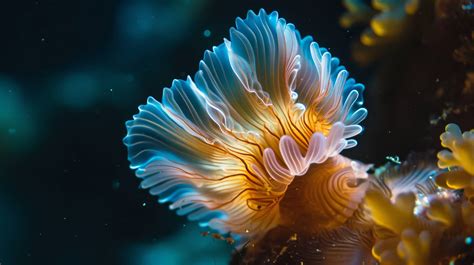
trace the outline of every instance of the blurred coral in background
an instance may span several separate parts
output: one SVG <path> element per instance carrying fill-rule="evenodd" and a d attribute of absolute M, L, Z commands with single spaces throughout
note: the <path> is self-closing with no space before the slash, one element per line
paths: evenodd
<path fill-rule="evenodd" d="M 374 100 L 372 107 L 377 109 L 376 115 L 368 118 L 380 126 L 368 133 L 376 137 L 388 137 L 389 141 L 396 143 L 395 135 L 404 134 L 407 141 L 405 145 L 419 151 L 432 147 L 447 121 L 457 122 L 460 126 L 470 128 L 474 127 L 474 120 L 470 118 L 474 109 L 472 88 L 474 40 L 474 17 L 471 0 L 427 0 L 407 1 L 403 0 L 383 1 L 368 1 L 346 0 L 342 1 L 347 11 L 340 18 L 340 25 L 345 28 L 352 28 L 355 32 L 362 31 L 359 38 L 352 43 L 352 56 L 354 61 L 372 74 L 367 83 L 367 91 Z M 390 149 L 402 151 L 395 143 Z M 418 130 L 408 132 L 406 128 L 418 127 Z M 417 108 L 420 103 L 423 108 Z"/>

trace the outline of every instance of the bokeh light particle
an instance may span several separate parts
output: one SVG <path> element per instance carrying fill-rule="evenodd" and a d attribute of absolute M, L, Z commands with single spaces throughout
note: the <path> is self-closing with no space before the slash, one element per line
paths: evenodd
<path fill-rule="evenodd" d="M 465 243 L 468 245 L 471 245 L 473 241 L 473 238 L 469 236 L 470 237 L 466 237 L 465 239 Z"/>

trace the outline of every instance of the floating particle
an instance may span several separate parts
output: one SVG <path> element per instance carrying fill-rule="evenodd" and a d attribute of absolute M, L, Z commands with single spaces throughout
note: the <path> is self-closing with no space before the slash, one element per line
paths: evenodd
<path fill-rule="evenodd" d="M 219 233 L 212 233 L 212 236 L 214 239 L 223 240 L 222 234 L 221 236 Z"/>
<path fill-rule="evenodd" d="M 112 182 L 112 186 L 113 190 L 118 190 L 120 187 L 120 181 L 118 180 L 113 180 Z"/>
<path fill-rule="evenodd" d="M 232 237 L 229 237 L 225 238 L 225 241 L 229 244 L 231 245 L 235 243 L 235 241 Z"/>
<path fill-rule="evenodd" d="M 474 2 L 473 4 L 470 0 L 469 3 L 465 5 L 462 5 L 462 9 L 466 11 L 472 11 L 474 8 Z"/>
<path fill-rule="evenodd" d="M 386 156 L 386 159 L 396 164 L 401 164 L 400 158 L 397 156 Z"/>
<path fill-rule="evenodd" d="M 297 237 L 298 238 L 296 233 L 295 233 L 290 237 L 289 241 L 297 241 Z"/>
<path fill-rule="evenodd" d="M 0 144 L 2 151 L 11 152 L 19 152 L 31 150 L 31 146 L 35 143 L 35 139 L 38 134 L 36 123 L 39 118 L 34 116 L 36 110 L 31 107 L 24 94 L 22 94 L 22 88 L 17 85 L 14 81 L 8 78 L 0 76 L 0 133 Z"/>
<path fill-rule="evenodd" d="M 473 241 L 473 238 L 469 236 L 470 237 L 466 237 L 465 239 L 465 243 L 468 245 L 471 245 Z"/>
<path fill-rule="evenodd" d="M 209 38 L 210 37 L 212 32 L 208 29 L 205 29 L 203 33 L 204 37 Z"/>
<path fill-rule="evenodd" d="M 96 104 L 100 97 L 101 91 L 100 87 L 101 87 L 100 81 L 98 76 L 95 72 L 87 71 L 73 71 L 58 77 L 54 84 L 53 91 L 56 99 L 61 104 L 76 109 L 83 109 Z"/>

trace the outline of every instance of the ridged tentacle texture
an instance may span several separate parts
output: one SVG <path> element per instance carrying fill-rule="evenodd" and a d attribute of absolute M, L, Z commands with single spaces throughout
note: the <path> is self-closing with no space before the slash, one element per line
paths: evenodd
<path fill-rule="evenodd" d="M 173 81 L 171 88 L 165 88 L 160 102 L 151 97 L 127 125 L 128 133 L 124 140 L 128 150 L 131 166 L 142 180 L 141 187 L 160 197 L 160 202 L 170 202 L 170 209 L 176 209 L 179 215 L 187 215 L 190 220 L 196 220 L 222 232 L 230 232 L 246 236 L 261 235 L 277 225 L 302 215 L 280 207 L 290 185 L 298 178 L 298 185 L 306 189 L 297 198 L 298 192 L 291 195 L 291 200 L 299 200 L 303 213 L 311 212 L 318 226 L 328 227 L 345 221 L 357 207 L 364 192 L 357 179 L 366 177 L 363 165 L 340 156 L 341 151 L 355 146 L 357 142 L 351 138 L 363 130 L 358 124 L 366 117 L 367 111 L 361 107 L 363 86 L 348 78 L 348 73 L 326 49 L 320 47 L 309 37 L 302 38 L 292 24 L 288 24 L 275 12 L 268 14 L 262 9 L 258 15 L 250 11 L 245 19 L 236 19 L 236 28 L 231 28 L 229 40 L 205 53 L 195 77 Z"/>

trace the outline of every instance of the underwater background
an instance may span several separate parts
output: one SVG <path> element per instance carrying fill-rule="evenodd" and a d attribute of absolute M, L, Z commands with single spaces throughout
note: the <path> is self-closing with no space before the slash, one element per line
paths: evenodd
<path fill-rule="evenodd" d="M 164 87 L 170 87 L 174 78 L 183 79 L 195 73 L 204 51 L 223 42 L 237 17 L 245 17 L 248 10 L 278 11 L 279 15 L 295 25 L 303 36 L 309 35 L 338 58 L 358 82 L 365 84 L 364 105 L 370 111 L 356 148 L 344 151 L 344 155 L 379 166 L 388 163 L 398 164 L 413 152 L 439 151 L 439 136 L 448 122 L 458 123 L 465 131 L 474 127 L 474 84 L 472 31 L 474 27 L 471 1 L 426 1 L 412 14 L 398 14 L 395 25 L 398 30 L 385 39 L 372 36 L 368 22 L 375 11 L 369 11 L 356 4 L 365 1 L 229 1 L 201 0 L 43 1 L 2 2 L 0 11 L 0 264 L 122 264 L 127 265 L 228 264 L 235 246 L 169 210 L 167 205 L 159 203 L 145 191 L 138 189 L 139 181 L 129 167 L 126 148 L 121 144 L 126 132 L 125 123 L 150 96 L 160 99 Z"/>

